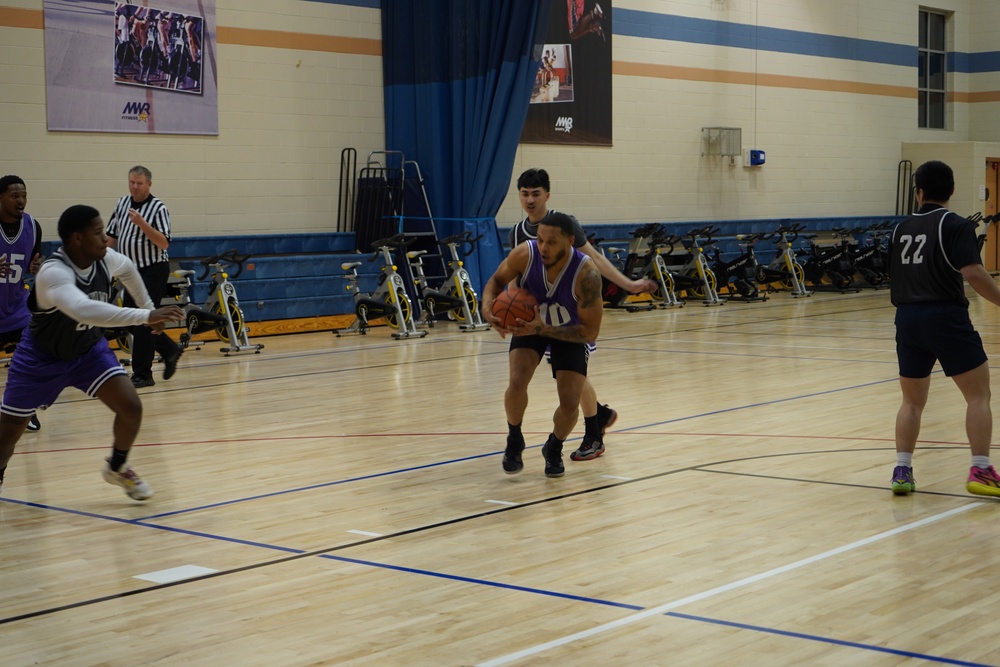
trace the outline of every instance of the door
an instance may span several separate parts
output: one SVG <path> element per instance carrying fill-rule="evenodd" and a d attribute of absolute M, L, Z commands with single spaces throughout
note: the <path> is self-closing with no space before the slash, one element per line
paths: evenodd
<path fill-rule="evenodd" d="M 1000 158 L 990 158 L 986 160 L 984 181 L 986 190 L 983 212 L 984 219 L 996 215 L 998 211 L 998 190 L 1000 190 Z M 1000 243 L 998 243 L 997 224 L 989 225 L 987 238 L 984 249 L 984 266 L 991 272 L 1000 271 Z"/>

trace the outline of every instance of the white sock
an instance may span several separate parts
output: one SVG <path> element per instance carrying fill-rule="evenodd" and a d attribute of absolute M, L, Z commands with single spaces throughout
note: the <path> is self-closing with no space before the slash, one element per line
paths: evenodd
<path fill-rule="evenodd" d="M 984 469 L 990 468 L 990 456 L 972 456 L 972 466 Z"/>
<path fill-rule="evenodd" d="M 897 460 L 897 466 L 912 467 L 912 462 L 913 452 L 896 452 Z"/>

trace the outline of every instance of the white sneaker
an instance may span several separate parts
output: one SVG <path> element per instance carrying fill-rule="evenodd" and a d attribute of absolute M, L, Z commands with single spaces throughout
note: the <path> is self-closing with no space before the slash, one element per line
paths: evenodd
<path fill-rule="evenodd" d="M 125 491 L 126 495 L 135 500 L 145 500 L 153 496 L 153 492 L 150 486 L 140 478 L 134 470 L 126 463 L 119 471 L 113 471 L 110 466 L 110 459 L 106 459 L 106 464 L 102 471 L 103 478 L 108 483 L 122 487 Z"/>

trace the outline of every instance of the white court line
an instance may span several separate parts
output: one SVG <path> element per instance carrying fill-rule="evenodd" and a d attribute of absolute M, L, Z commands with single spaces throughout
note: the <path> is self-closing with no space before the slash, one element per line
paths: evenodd
<path fill-rule="evenodd" d="M 349 533 L 365 536 L 376 537 L 381 537 L 383 534 L 378 533 L 360 530 L 355 529 L 352 529 L 345 531 Z"/>
<path fill-rule="evenodd" d="M 706 599 L 788 572 L 933 523 L 969 510 L 976 507 L 981 507 L 983 503 L 971 503 L 966 505 L 887 531 L 821 553 L 777 568 L 652 608 L 647 609 L 632 615 L 577 633 L 480 663 L 476 667 L 491 667 L 502 665 L 534 655 L 538 653 L 625 626 L 652 616 L 657 616 L 678 607 Z"/>
<path fill-rule="evenodd" d="M 515 506 L 519 505 L 519 503 L 507 501 L 489 499 L 484 502 L 495 504 L 509 506 Z"/>
<path fill-rule="evenodd" d="M 133 578 L 164 584 L 213 573 L 218 572 L 218 570 L 194 565 L 185 565 L 177 567 L 144 574 L 136 575 Z"/>
<path fill-rule="evenodd" d="M 618 480 L 631 481 L 633 478 L 628 477 L 611 475 L 608 475 L 604 474 L 606 475 L 601 475 L 602 478 L 614 479 Z"/>

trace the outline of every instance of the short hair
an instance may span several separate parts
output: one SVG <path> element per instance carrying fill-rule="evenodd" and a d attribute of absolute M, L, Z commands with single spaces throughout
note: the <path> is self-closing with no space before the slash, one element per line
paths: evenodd
<path fill-rule="evenodd" d="M 70 207 L 63 212 L 58 221 L 58 233 L 60 238 L 64 243 L 68 241 L 73 233 L 83 232 L 100 214 L 96 208 L 86 205 L 79 204 Z"/>
<path fill-rule="evenodd" d="M 4 175 L 0 180 L 0 195 L 4 194 L 11 185 L 19 184 L 26 187 L 25 182 L 19 177 L 15 175 Z"/>
<path fill-rule="evenodd" d="M 914 183 L 917 189 L 923 190 L 925 199 L 938 202 L 945 202 L 949 200 L 954 191 L 955 184 L 953 171 L 946 163 L 939 161 L 928 161 L 921 165 L 914 173 Z"/>
<path fill-rule="evenodd" d="M 543 169 L 538 169 L 532 168 L 523 172 L 518 179 L 517 184 L 518 191 L 525 188 L 531 189 L 540 187 L 547 192 L 550 191 L 550 181 L 548 173 Z"/>
<path fill-rule="evenodd" d="M 136 165 L 129 170 L 129 175 L 136 174 L 140 174 L 144 176 L 148 182 L 152 182 L 152 175 L 151 171 L 147 168 L 140 165 Z"/>
<path fill-rule="evenodd" d="M 540 220 L 538 224 L 558 227 L 566 236 L 575 237 L 574 225 L 572 220 L 569 215 L 556 211 L 552 211 Z"/>

